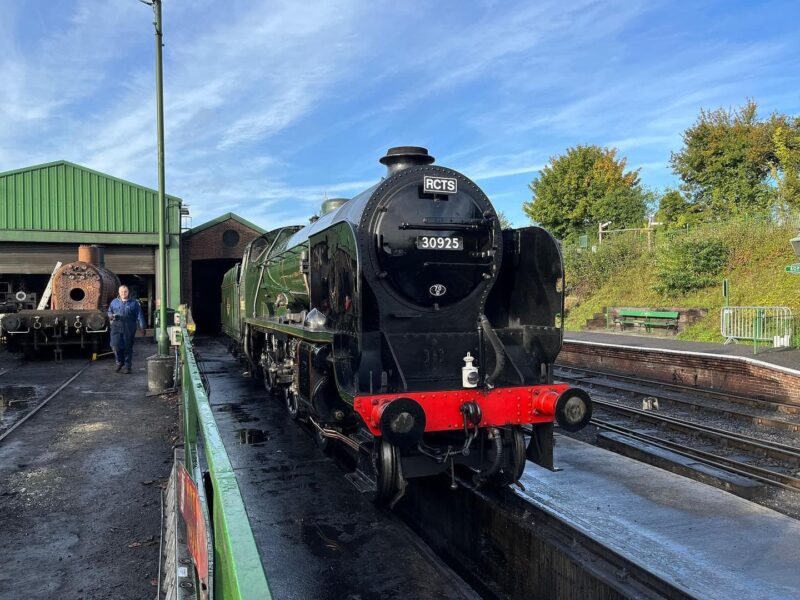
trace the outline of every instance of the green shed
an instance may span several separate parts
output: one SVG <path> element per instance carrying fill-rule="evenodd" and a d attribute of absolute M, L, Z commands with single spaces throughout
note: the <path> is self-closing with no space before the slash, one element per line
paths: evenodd
<path fill-rule="evenodd" d="M 13 293 L 21 289 L 32 294 L 41 293 L 57 261 L 70 262 L 76 259 L 78 244 L 100 244 L 105 246 L 106 266 L 113 271 L 126 283 L 136 287 L 140 299 L 148 303 L 148 312 L 152 312 L 157 269 L 158 227 L 158 193 L 153 190 L 64 160 L 0 173 L 0 290 L 7 289 Z M 173 307 L 180 302 L 180 244 L 182 199 L 167 195 L 167 250 L 168 302 Z"/>

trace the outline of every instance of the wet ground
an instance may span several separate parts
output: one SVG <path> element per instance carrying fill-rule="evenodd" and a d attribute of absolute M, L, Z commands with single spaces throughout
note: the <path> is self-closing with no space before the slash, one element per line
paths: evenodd
<path fill-rule="evenodd" d="M 800 589 L 800 522 L 718 489 L 563 436 L 557 436 L 556 463 L 562 470 L 555 472 L 528 467 L 521 481 L 527 490 L 514 492 L 530 503 L 558 516 L 599 541 L 609 549 L 643 566 L 650 572 L 683 589 L 690 597 L 725 600 L 735 598 L 774 600 L 798 599 Z"/>
<path fill-rule="evenodd" d="M 242 375 L 243 370 L 227 353 L 223 343 L 209 339 L 197 339 L 195 347 L 210 388 L 209 397 L 244 499 L 253 531 L 273 596 L 282 599 L 303 599 L 476 598 L 476 594 L 389 510 L 377 508 L 357 492 L 334 461 L 318 449 L 309 433 L 289 419 L 280 402 L 266 398 L 264 390 Z"/>
<path fill-rule="evenodd" d="M 135 349 L 134 372 L 130 375 L 113 373 L 113 360 L 106 359 L 92 364 L 74 381 L 0 443 L 0 554 L 5 559 L 0 575 L 0 599 L 66 598 L 73 599 L 138 599 L 155 597 L 158 571 L 161 487 L 170 473 L 173 440 L 177 432 L 177 406 L 174 401 L 158 397 L 146 398 L 146 356 L 155 353 L 154 345 L 139 338 Z M 0 351 L 0 393 L 4 394 L 6 411 L 18 401 L 30 407 L 65 381 L 86 359 L 69 359 L 58 365 L 48 360 L 26 363 Z"/>
<path fill-rule="evenodd" d="M 53 369 L 53 361 L 47 360 L 27 361 L 19 355 L 5 352 L 4 348 L 0 347 L 0 437 L 11 428 L 73 374 L 86 365 L 87 357 L 74 355 L 66 356 L 57 369 Z"/>

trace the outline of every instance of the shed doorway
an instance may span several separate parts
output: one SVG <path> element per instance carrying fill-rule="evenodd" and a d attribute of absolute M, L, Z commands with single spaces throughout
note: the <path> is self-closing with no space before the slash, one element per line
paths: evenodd
<path fill-rule="evenodd" d="M 240 260 L 233 259 L 206 259 L 192 261 L 192 288 L 191 310 L 198 334 L 209 335 L 219 335 L 221 328 L 221 287 L 224 274 Z"/>

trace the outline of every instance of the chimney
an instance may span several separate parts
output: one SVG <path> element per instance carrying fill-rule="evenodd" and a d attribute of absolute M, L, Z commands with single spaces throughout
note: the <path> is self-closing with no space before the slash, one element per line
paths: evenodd
<path fill-rule="evenodd" d="M 387 166 L 387 177 L 391 176 L 401 170 L 414 166 L 432 164 L 436 159 L 429 154 L 427 149 L 423 147 L 409 146 L 400 146 L 391 148 L 387 152 L 387 154 L 380 159 L 381 163 Z"/>
<path fill-rule="evenodd" d="M 78 249 L 78 261 L 86 263 L 94 266 L 98 266 L 98 247 L 94 245 L 81 244 Z"/>
<path fill-rule="evenodd" d="M 92 245 L 96 250 L 97 262 L 97 266 L 105 268 L 105 247 L 101 245 Z"/>

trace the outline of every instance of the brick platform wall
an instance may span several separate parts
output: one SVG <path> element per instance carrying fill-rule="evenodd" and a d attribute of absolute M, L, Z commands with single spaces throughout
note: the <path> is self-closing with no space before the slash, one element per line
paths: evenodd
<path fill-rule="evenodd" d="M 636 375 L 644 378 L 687 385 L 779 401 L 800 404 L 800 377 L 768 366 L 761 366 L 737 357 L 716 357 L 606 346 L 565 341 L 557 362 L 559 365 L 616 372 L 622 374 Z"/>

